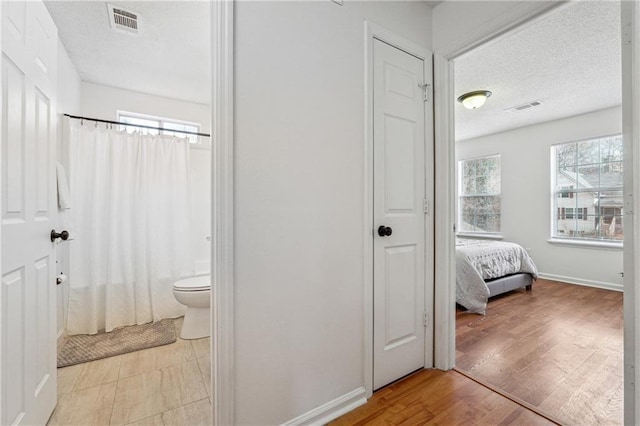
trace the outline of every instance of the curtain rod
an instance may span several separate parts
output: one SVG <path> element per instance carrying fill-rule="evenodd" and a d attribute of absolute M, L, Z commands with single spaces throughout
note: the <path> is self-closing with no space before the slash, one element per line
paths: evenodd
<path fill-rule="evenodd" d="M 106 120 L 67 114 L 62 114 L 65 116 L 74 119 L 86 120 L 91 121 L 103 123 L 123 125 L 124 126 L 129 126 L 148 129 L 162 131 L 167 131 L 185 134 L 201 136 L 206 137 L 210 137 L 210 134 L 195 132 L 188 131 L 184 130 L 178 130 L 162 128 L 150 126 L 141 125 L 126 123 L 116 121 Z"/>

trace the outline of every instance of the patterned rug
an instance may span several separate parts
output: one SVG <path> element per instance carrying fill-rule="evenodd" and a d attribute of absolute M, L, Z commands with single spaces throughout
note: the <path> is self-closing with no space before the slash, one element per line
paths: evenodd
<path fill-rule="evenodd" d="M 174 319 L 165 319 L 154 323 L 122 327 L 107 333 L 102 332 L 94 335 L 74 335 L 67 340 L 58 355 L 57 364 L 59 368 L 109 357 L 153 347 L 171 344 L 177 340 L 176 328 L 174 324 Z"/>

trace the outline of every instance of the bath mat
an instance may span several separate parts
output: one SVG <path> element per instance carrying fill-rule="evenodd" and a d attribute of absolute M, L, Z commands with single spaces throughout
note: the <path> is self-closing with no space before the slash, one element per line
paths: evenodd
<path fill-rule="evenodd" d="M 174 319 L 165 319 L 157 322 L 140 325 L 122 327 L 107 333 L 102 332 L 94 335 L 76 335 L 69 337 L 62 348 L 57 359 L 58 368 L 87 362 L 149 348 L 174 343 L 177 339 L 176 328 L 174 324 Z"/>

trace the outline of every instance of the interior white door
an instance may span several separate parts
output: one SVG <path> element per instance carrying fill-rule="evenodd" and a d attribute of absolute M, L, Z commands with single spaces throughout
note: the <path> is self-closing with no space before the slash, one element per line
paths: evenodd
<path fill-rule="evenodd" d="M 2 131 L 1 182 L 2 238 L 1 329 L 1 402 L 0 425 L 28 425 L 45 424 L 56 403 L 56 349 L 55 262 L 54 245 L 49 238 L 56 216 L 54 169 L 55 149 L 55 96 L 57 85 L 57 30 L 43 3 L 30 1 L 8 2 L 2 1 Z"/>
<path fill-rule="evenodd" d="M 423 60 L 376 39 L 373 46 L 373 116 L 374 198 L 373 215 L 374 231 L 374 390 L 379 388 L 403 376 L 424 366 L 425 352 L 425 214 L 424 210 L 425 190 L 425 106 L 422 86 L 425 76 Z"/>

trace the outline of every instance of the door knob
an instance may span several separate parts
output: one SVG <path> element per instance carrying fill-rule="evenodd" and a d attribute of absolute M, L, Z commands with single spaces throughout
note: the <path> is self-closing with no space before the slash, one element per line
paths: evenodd
<path fill-rule="evenodd" d="M 51 230 L 50 239 L 51 237 L 51 242 L 54 242 L 57 238 L 61 238 L 63 240 L 68 240 L 69 236 L 69 235 L 68 231 L 64 230 L 63 231 L 59 233 L 54 230 Z"/>
<path fill-rule="evenodd" d="M 383 225 L 381 225 L 378 229 L 378 235 L 382 237 L 387 236 L 391 236 L 392 234 L 392 229 L 391 227 L 387 227 Z"/>

